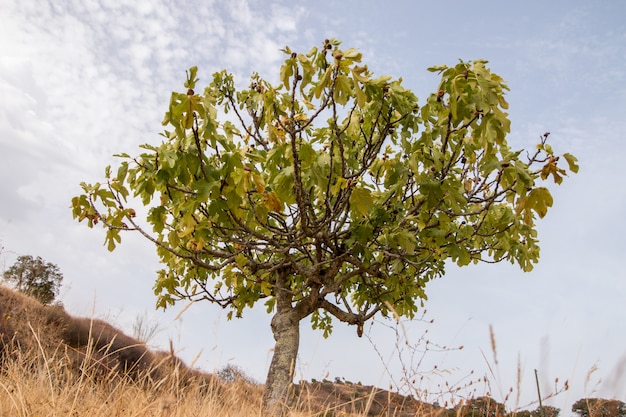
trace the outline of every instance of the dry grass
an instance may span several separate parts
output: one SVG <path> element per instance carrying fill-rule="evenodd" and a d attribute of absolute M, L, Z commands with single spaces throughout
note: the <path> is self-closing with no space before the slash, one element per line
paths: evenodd
<path fill-rule="evenodd" d="M 19 293 L 0 287 L 0 416 L 87 416 L 91 417 L 108 416 L 258 416 L 260 408 L 261 388 L 249 383 L 236 381 L 231 384 L 223 384 L 215 377 L 189 369 L 170 352 L 153 353 L 144 344 L 126 335 L 103 321 L 70 317 L 61 307 L 47 307 Z"/>
<path fill-rule="evenodd" d="M 0 416 L 88 416 L 92 417 L 109 416 L 196 416 L 204 415 L 219 416 L 253 416 L 259 414 L 261 389 L 251 384 L 235 382 L 230 384 L 221 384 L 216 379 L 187 377 L 183 379 L 179 370 L 168 368 L 169 372 L 147 372 L 132 378 L 113 369 L 106 373 L 102 372 L 100 357 L 96 358 L 86 355 L 78 373 L 72 365 L 72 357 L 59 350 L 49 358 L 42 349 L 37 356 L 34 352 L 27 353 L 14 349 L 10 354 L 4 356 L 2 370 L 0 374 Z M 155 379 L 154 375 L 166 375 Z M 164 361 L 161 366 L 167 366 Z"/>
<path fill-rule="evenodd" d="M 175 356 L 173 347 L 169 352 L 151 352 L 140 341 L 128 336 L 102 320 L 78 318 L 68 315 L 62 307 L 44 306 L 30 298 L 0 286 L 0 416 L 138 416 L 213 416 L 217 417 L 260 416 L 263 387 L 242 377 L 226 382 L 215 376 L 190 369 Z M 294 416 L 347 415 L 360 416 L 365 414 L 349 413 L 357 404 L 370 404 L 367 409 L 376 405 L 373 399 L 367 400 L 369 394 L 329 395 L 332 405 L 320 407 L 318 390 L 303 390 L 289 413 Z"/>
<path fill-rule="evenodd" d="M 160 366 L 165 366 L 168 372 L 160 372 L 154 369 L 132 378 L 113 369 L 108 373 L 102 373 L 100 357 L 94 358 L 86 355 L 78 373 L 72 363 L 72 358 L 59 350 L 49 357 L 44 351 L 26 353 L 19 350 L 14 350 L 9 354 L 4 355 L 0 377 L 0 416 L 44 416 L 48 417 L 85 416 L 93 417 L 136 416 L 172 417 L 193 416 L 236 417 L 261 416 L 261 400 L 263 387 L 243 380 L 225 383 L 215 378 L 182 378 L 183 369 L 170 368 L 165 359 Z M 369 415 L 402 416 L 433 415 L 432 410 L 420 409 L 425 404 L 417 404 L 410 413 L 400 412 L 398 399 L 390 397 L 390 393 L 371 387 L 352 389 L 349 385 L 328 387 L 312 384 L 301 384 L 295 405 L 291 407 L 289 415 L 295 417 L 363 417 Z M 159 380 L 153 375 L 164 375 Z"/>
<path fill-rule="evenodd" d="M 102 374 L 101 369 L 87 356 L 79 374 L 69 364 L 71 360 L 60 353 L 48 358 L 44 354 L 36 355 L 14 351 L 9 355 L 5 355 L 0 376 L 0 415 L 21 417 L 44 416 L 48 417 L 85 416 L 93 417 L 136 416 L 172 417 L 193 416 L 238 417 L 261 416 L 261 405 L 262 387 L 245 381 L 221 382 L 216 379 L 199 379 L 184 381 L 177 379 L 175 370 L 157 381 L 148 372 L 138 379 L 120 375 L 115 369 L 108 374 Z M 376 415 L 400 416 L 405 414 L 380 410 L 381 394 L 380 390 L 368 389 L 366 395 L 340 395 L 320 409 L 319 397 L 315 390 L 303 389 L 299 395 L 297 405 L 293 406 L 289 415 L 296 417 L 341 416 L 363 417 L 376 408 Z"/>
<path fill-rule="evenodd" d="M 173 347 L 169 352 L 151 352 L 139 341 L 127 336 L 103 321 L 70 317 L 61 307 L 45 307 L 29 298 L 0 287 L 0 416 L 23 417 L 87 416 L 91 417 L 118 416 L 203 416 L 224 417 L 261 416 L 261 402 L 263 387 L 234 372 L 235 378 L 223 378 L 199 372 L 189 368 L 176 358 Z M 489 415 L 531 417 L 528 411 L 520 411 L 521 367 L 518 359 L 516 386 L 507 389 L 491 382 L 499 380 L 497 345 L 494 329 L 489 329 L 492 360 L 483 355 L 490 374 L 479 378 L 470 374 L 453 384 L 446 383 L 430 394 L 419 385 L 425 374 L 446 372 L 437 368 L 423 370 L 424 356 L 432 352 L 462 349 L 441 347 L 428 341 L 425 334 L 415 343 L 409 343 L 400 323 L 395 328 L 398 353 L 405 372 L 394 388 L 405 396 L 361 384 L 321 382 L 301 383 L 295 386 L 295 402 L 288 415 L 295 417 L 357 417 L 374 416 L 397 417 L 461 417 L 480 409 L 489 410 Z M 540 393 L 543 400 L 567 391 L 568 383 L 560 383 L 556 379 L 553 391 Z M 617 382 L 623 377 L 625 365 L 614 376 Z M 500 404 L 490 397 L 494 393 L 502 400 Z M 443 406 L 430 404 L 434 400 Z M 591 380 L 592 369 L 586 379 Z M 506 409 L 515 410 L 506 414 Z"/>

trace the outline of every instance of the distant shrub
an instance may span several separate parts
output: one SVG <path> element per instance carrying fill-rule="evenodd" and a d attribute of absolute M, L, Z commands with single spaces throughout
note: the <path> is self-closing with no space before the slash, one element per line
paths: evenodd
<path fill-rule="evenodd" d="M 617 400 L 611 400 L 596 398 L 588 398 L 584 399 L 581 399 L 574 403 L 571 410 L 576 413 L 581 417 L 626 417 L 626 405 L 624 402 Z"/>
<path fill-rule="evenodd" d="M 235 365 L 228 364 L 216 373 L 220 380 L 226 383 L 233 383 L 239 381 L 246 382 L 252 384 L 256 384 L 256 381 L 252 378 L 245 374 L 245 372 L 239 367 Z"/>
<path fill-rule="evenodd" d="M 473 398 L 463 403 L 452 409 L 448 410 L 445 414 L 446 417 L 502 417 L 506 415 L 506 409 L 504 405 L 487 396 Z"/>
<path fill-rule="evenodd" d="M 34 258 L 29 255 L 23 255 L 18 257 L 16 262 L 2 274 L 4 281 L 9 282 L 19 291 L 35 298 L 46 305 L 52 303 L 58 295 L 63 277 L 58 266 L 50 262 L 46 262 L 40 257 Z"/>
<path fill-rule="evenodd" d="M 552 406 L 544 405 L 531 412 L 531 417 L 558 417 L 560 413 L 560 409 Z"/>

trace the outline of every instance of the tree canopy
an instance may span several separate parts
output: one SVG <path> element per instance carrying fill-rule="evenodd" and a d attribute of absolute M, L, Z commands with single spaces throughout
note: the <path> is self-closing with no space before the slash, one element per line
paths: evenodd
<path fill-rule="evenodd" d="M 576 401 L 572 406 L 572 411 L 576 413 L 581 417 L 622 417 L 626 416 L 626 403 L 615 399 L 587 398 Z"/>
<path fill-rule="evenodd" d="M 505 137 L 510 131 L 504 80 L 490 70 L 483 59 L 428 69 L 442 77 L 438 86 L 422 105 L 400 79 L 375 75 L 361 61 L 362 55 L 357 49 L 340 49 L 340 42 L 331 38 L 303 55 L 285 47 L 286 60 L 280 69 L 280 83 L 275 86 L 254 73 L 247 88 L 238 89 L 231 74 L 217 71 L 208 86 L 199 90 L 196 66 L 189 69 L 183 92 L 172 93 L 160 143 L 142 145 L 143 152 L 134 157 L 121 152 L 119 168 L 106 167 L 104 183 L 82 184 L 83 193 L 72 200 L 74 217 L 92 227 L 100 222 L 105 228 L 107 249 L 114 250 L 124 231 L 137 231 L 154 243 L 164 268 L 158 272 L 154 288 L 158 307 L 167 307 L 179 299 L 208 300 L 230 309 L 230 315 L 240 316 L 261 299 L 273 314 L 272 329 L 277 343 L 267 382 L 267 403 L 274 403 L 285 396 L 285 380 L 290 380 L 297 352 L 299 322 L 306 317 L 327 336 L 332 328 L 332 318 L 356 326 L 360 336 L 364 322 L 378 313 L 412 317 L 426 298 L 425 285 L 443 274 L 446 266 L 506 260 L 529 272 L 540 256 L 535 221 L 545 215 L 554 202 L 550 192 L 541 182 L 550 178 L 559 185 L 568 170 L 577 172 L 576 158 L 568 153 L 558 156 L 547 142 L 549 133 L 539 136 L 537 148 L 527 152 L 510 148 Z M 138 198 L 148 209 L 145 221 L 139 221 L 133 205 Z"/>
<path fill-rule="evenodd" d="M 50 262 L 46 262 L 40 257 L 33 258 L 31 255 L 22 255 L 17 258 L 16 262 L 3 273 L 4 280 L 14 285 L 17 290 L 35 298 L 44 304 L 49 304 L 53 302 L 58 295 L 63 276 L 58 266 Z"/>

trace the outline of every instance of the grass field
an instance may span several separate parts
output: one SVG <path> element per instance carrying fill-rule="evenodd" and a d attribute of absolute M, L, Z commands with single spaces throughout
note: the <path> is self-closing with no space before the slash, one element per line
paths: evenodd
<path fill-rule="evenodd" d="M 45 417 L 86 416 L 90 417 L 133 416 L 206 416 L 219 417 L 262 416 L 261 402 L 263 386 L 249 379 L 235 368 L 225 373 L 209 374 L 190 368 L 176 357 L 173 346 L 166 352 L 153 352 L 138 340 L 128 336 L 104 321 L 71 317 L 61 306 L 44 306 L 35 300 L 0 286 L 0 417 Z M 486 395 L 487 391 L 476 392 L 476 385 L 489 388 L 488 380 L 466 381 L 462 384 L 446 386 L 447 394 L 455 393 L 452 402 L 443 397 L 435 399 L 439 404 L 431 404 L 432 398 L 422 398 L 419 386 L 415 386 L 410 375 L 405 376 L 411 387 L 404 396 L 374 387 L 338 381 L 302 382 L 294 385 L 294 399 L 289 408 L 291 417 L 379 416 L 397 417 L 556 417 L 558 409 L 546 407 L 541 411 L 519 411 L 515 393 L 520 391 L 519 380 L 510 390 L 502 405 Z M 596 406 L 588 405 L 588 417 L 626 417 L 626 405 L 617 400 Z M 544 398 L 560 394 L 567 389 L 567 382 L 561 382 L 554 392 L 542 394 Z M 492 350 L 496 357 L 495 335 L 491 332 Z M 570 410 L 562 410 L 561 417 L 572 416 Z"/>

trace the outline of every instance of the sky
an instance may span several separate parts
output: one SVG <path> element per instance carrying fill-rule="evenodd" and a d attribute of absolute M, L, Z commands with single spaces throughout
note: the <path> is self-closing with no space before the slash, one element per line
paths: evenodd
<path fill-rule="evenodd" d="M 543 395 L 560 388 L 568 379 L 570 390 L 549 400 L 567 417 L 572 403 L 582 397 L 626 398 L 626 196 L 623 167 L 626 156 L 626 3 L 618 1 L 527 1 L 523 2 L 407 1 L 233 1 L 117 0 L 65 1 L 3 0 L 0 4 L 0 240 L 0 270 L 9 267 L 18 255 L 36 255 L 58 265 L 65 276 L 59 300 L 72 315 L 104 318 L 130 333 L 139 319 L 160 329 L 151 344 L 165 350 L 170 340 L 184 360 L 210 372 L 232 363 L 262 383 L 270 362 L 273 340 L 264 307 L 248 311 L 244 318 L 227 322 L 226 312 L 213 305 L 197 303 L 185 310 L 184 301 L 165 312 L 156 310 L 152 286 L 159 266 L 152 243 L 130 234 L 113 254 L 105 250 L 103 229 L 89 229 L 71 218 L 70 200 L 81 191 L 78 183 L 102 181 L 105 166 L 116 163 L 113 153 L 139 153 L 138 144 L 160 142 L 161 121 L 172 91 L 182 91 L 186 68 L 198 65 L 200 84 L 209 82 L 214 72 L 225 69 L 233 73 L 239 86 L 245 86 L 253 71 L 275 83 L 286 45 L 302 53 L 332 37 L 363 52 L 363 60 L 375 74 L 401 77 L 422 101 L 437 87 L 437 77 L 425 70 L 430 66 L 482 58 L 507 81 L 512 131 L 508 138 L 513 148 L 531 148 L 547 130 L 556 153 L 571 152 L 579 158 L 580 172 L 552 189 L 555 202 L 547 217 L 538 223 L 542 260 L 530 274 L 508 264 L 448 268 L 445 276 L 428 284 L 424 319 L 399 324 L 379 318 L 365 328 L 365 336 L 359 339 L 354 328 L 338 323 L 328 340 L 303 321 L 296 379 L 342 379 L 387 388 L 406 388 L 403 379 L 418 378 L 413 387 L 430 392 L 432 400 L 445 384 L 462 387 L 485 376 L 490 382 L 475 383 L 467 389 L 503 401 L 512 386 L 507 405 L 512 408 L 536 401 L 535 369 Z"/>

